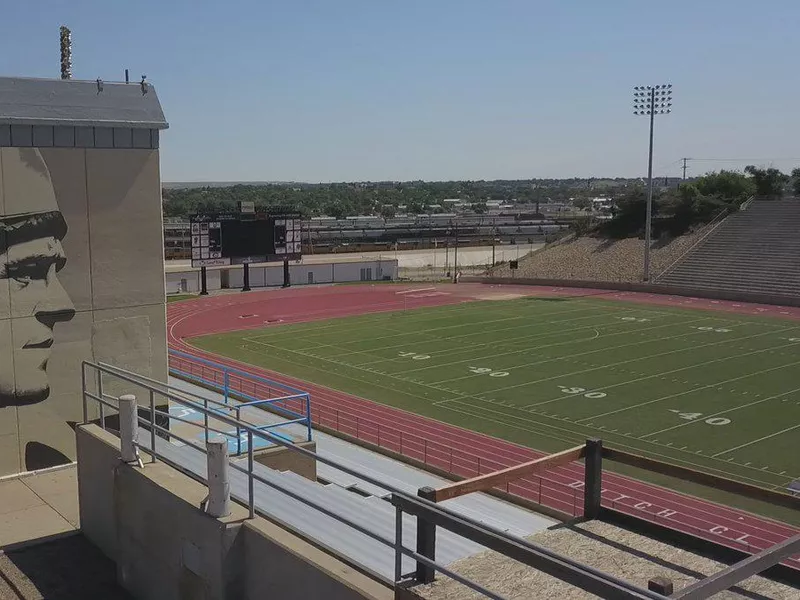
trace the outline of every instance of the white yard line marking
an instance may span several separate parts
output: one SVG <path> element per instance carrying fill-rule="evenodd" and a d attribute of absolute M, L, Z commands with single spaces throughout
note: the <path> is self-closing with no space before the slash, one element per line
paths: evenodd
<path fill-rule="evenodd" d="M 395 292 L 396 295 L 400 295 L 421 292 L 434 291 L 438 289 L 435 287 L 427 287 L 425 288 L 419 288 L 411 289 L 400 291 Z"/>
<path fill-rule="evenodd" d="M 494 354 L 489 357 L 471 358 L 444 364 L 440 363 L 405 371 L 403 373 L 417 372 L 450 365 L 483 360 L 538 350 L 563 345 L 587 341 L 585 337 L 571 340 L 538 346 L 530 347 L 519 350 L 498 354 Z M 645 340 L 574 354 L 567 357 L 559 357 L 538 362 L 532 364 L 537 364 L 581 356 L 603 351 L 641 344 L 651 343 L 662 340 L 694 335 L 700 335 L 706 332 L 692 331 L 678 335 L 664 338 L 657 338 Z M 696 321 L 692 320 L 684 323 L 668 323 L 656 326 L 632 330 L 627 330 L 611 333 L 603 333 L 602 337 L 606 338 L 652 330 L 667 327 L 681 326 Z M 595 328 L 613 324 L 595 324 L 542 335 L 511 338 L 508 342 L 515 344 L 519 340 L 529 339 L 564 333 Z M 521 366 L 529 367 L 532 363 L 526 363 L 522 365 L 516 365 L 502 369 L 517 368 Z M 476 346 L 492 346 L 492 343 L 476 344 Z M 469 375 L 464 377 L 455 378 L 447 381 L 473 376 Z M 444 338 L 443 342 L 452 338 Z M 599 336 L 593 336 L 593 340 Z"/>
<path fill-rule="evenodd" d="M 597 307 L 587 307 L 582 304 L 580 308 L 562 311 L 557 311 L 535 315 L 529 315 L 527 314 L 475 322 L 471 321 L 467 323 L 430 328 L 426 328 L 424 332 L 414 331 L 409 331 L 398 334 L 393 334 L 384 336 L 370 337 L 369 341 L 381 340 L 406 335 L 416 335 L 450 329 L 456 329 L 466 327 L 478 327 L 489 324 L 494 323 L 516 320 L 528 320 L 532 317 L 539 316 L 546 316 L 579 312 L 589 310 L 595 311 L 592 316 L 596 316 L 598 311 Z M 515 326 L 508 328 L 500 329 L 494 331 L 501 331 L 507 329 L 516 329 L 521 326 Z M 621 310 L 633 310 L 631 309 L 618 309 Z M 262 334 L 265 336 L 271 335 L 269 334 Z M 291 334 L 287 330 L 286 334 Z M 311 336 L 305 336 L 307 339 Z"/>
<path fill-rule="evenodd" d="M 521 420 L 527 425 L 534 425 L 563 432 L 574 437 L 559 437 L 531 427 L 525 427 L 519 424 L 493 418 L 481 413 L 485 411 L 491 412 L 509 419 L 518 420 L 514 415 L 486 408 L 481 408 L 454 398 L 443 407 L 448 410 L 457 412 L 489 421 L 512 428 L 560 440 L 569 443 L 574 443 L 577 439 L 584 439 L 585 435 L 580 432 L 534 421 Z M 740 475 L 707 465 L 701 465 L 679 458 L 644 449 L 640 446 L 634 446 L 614 441 L 614 446 L 640 452 L 645 451 L 651 456 L 662 458 L 668 461 L 676 461 L 708 471 L 713 471 L 729 476 L 733 475 L 740 479 L 746 479 L 761 485 L 774 486 L 771 483 L 744 475 Z M 475 409 L 478 413 L 453 407 L 453 403 Z M 694 456 L 695 452 L 684 447 L 680 449 L 672 448 Z M 727 461 L 717 459 L 716 462 L 727 465 Z M 661 446 L 648 441 L 649 446 Z M 760 469 L 753 468 L 752 470 L 760 472 Z"/>
<path fill-rule="evenodd" d="M 428 307 L 431 312 L 425 313 L 394 311 L 370 311 L 357 315 L 347 315 L 343 318 L 332 315 L 324 326 L 321 321 L 309 321 L 294 323 L 289 327 L 271 330 L 267 332 L 260 333 L 253 337 L 271 337 L 276 340 L 284 337 L 302 340 L 329 334 L 332 329 L 352 330 L 352 323 L 349 319 L 357 318 L 360 325 L 376 324 L 384 327 L 388 315 L 401 316 L 405 320 L 411 322 L 421 321 L 426 322 L 431 322 L 449 318 L 460 313 L 468 313 L 476 308 L 478 303 L 471 303 Z M 390 306 L 403 306 L 397 301 L 389 303 Z M 252 330 L 257 333 L 264 330 Z M 385 305 L 388 303 L 382 303 L 377 306 Z M 310 335 L 299 335 L 306 333 Z"/>
<path fill-rule="evenodd" d="M 800 424 L 798 424 L 774 433 L 740 445 L 718 453 L 713 455 L 712 454 L 712 458 L 735 451 L 740 449 L 763 441 L 777 436 L 796 429 L 800 428 Z"/>
<path fill-rule="evenodd" d="M 651 374 L 634 379 L 610 385 L 586 390 L 587 392 L 607 390 L 649 379 L 659 378 L 672 373 L 688 370 L 704 365 L 714 363 L 769 351 L 774 348 L 768 348 L 743 354 L 719 358 L 668 371 Z M 490 393 L 497 393 L 503 391 L 572 375 L 571 374 L 553 376 L 546 378 L 518 384 L 492 390 Z M 522 406 L 523 409 L 530 408 L 569 398 L 573 398 L 574 395 L 567 394 L 545 401 Z M 759 337 L 773 333 L 773 331 L 739 338 L 738 340 L 750 339 L 755 337 Z M 729 343 L 729 341 L 716 342 L 705 345 L 704 346 L 717 345 L 723 343 Z M 616 365 L 613 363 L 598 368 L 608 368 Z M 664 355 L 685 350 L 676 350 L 663 353 Z M 627 361 L 623 361 L 621 364 L 642 359 L 632 359 Z M 658 355 L 651 355 L 643 358 L 651 358 Z M 721 382 L 713 385 L 720 385 L 726 382 Z M 586 370 L 597 370 L 598 367 Z M 693 349 L 698 348 L 703 346 L 694 346 Z"/>
<path fill-rule="evenodd" d="M 758 404 L 783 397 L 784 396 L 795 393 L 800 392 L 800 388 L 795 388 L 795 389 L 768 397 L 763 399 L 738 406 L 711 414 L 704 415 L 702 419 L 684 422 L 674 426 L 640 436 L 641 439 L 690 425 L 700 422 L 701 423 L 706 419 L 729 413 Z"/>
<path fill-rule="evenodd" d="M 529 340 L 593 328 L 604 325 L 612 325 L 617 323 L 606 323 L 602 324 L 592 324 L 580 327 L 547 332 L 540 332 L 523 336 L 508 338 L 500 342 L 491 342 L 475 343 L 460 341 L 458 345 L 468 345 L 462 350 L 454 350 L 450 348 L 425 352 L 432 356 L 441 355 L 448 355 L 468 351 L 473 348 L 490 347 L 503 347 L 507 344 L 515 344 L 525 340 Z M 585 319 L 594 319 L 602 315 L 593 314 L 583 317 L 571 318 L 560 320 L 541 322 L 535 325 L 555 325 Z M 451 341 L 485 332 L 473 332 L 469 334 L 446 337 L 439 337 L 432 343 L 447 343 Z M 404 371 L 404 373 L 414 372 L 461 362 L 469 362 L 477 359 L 472 358 L 452 363 L 438 364 L 420 368 Z M 380 350 L 386 350 L 407 347 L 411 341 L 400 344 L 380 347 Z M 499 356 L 530 351 L 530 347 L 518 350 L 493 356 Z M 490 333 L 508 330 L 520 330 L 520 326 L 496 329 Z M 346 348 L 342 347 L 342 355 L 352 352 Z M 388 359 L 380 358 L 368 364 L 378 363 Z M 426 336 L 427 331 L 418 333 Z M 526 328 L 534 325 L 522 326 Z"/>
<path fill-rule="evenodd" d="M 536 383 L 587 372 L 595 370 L 604 369 L 628 363 L 671 354 L 679 352 L 694 350 L 698 348 L 717 345 L 747 338 L 743 337 L 687 347 L 650 355 L 643 356 L 615 363 L 606 364 L 583 370 L 534 381 L 529 383 Z M 664 340 L 705 333 L 696 331 L 663 338 L 658 338 L 603 348 L 597 350 L 529 363 L 503 367 L 497 370 L 509 371 L 513 369 L 525 368 L 559 360 L 569 360 L 578 356 L 617 349 L 634 345 L 657 342 Z M 479 376 L 474 373 L 456 378 L 434 382 L 435 384 L 454 381 Z M 562 342 L 560 343 L 531 348 L 529 351 L 570 343 Z M 668 324 L 663 326 L 681 326 L 695 321 L 690 321 L 686 323 Z M 493 390 L 495 392 L 527 384 L 528 383 Z M 474 362 L 486 359 L 470 359 L 462 362 Z M 630 331 L 605 335 L 604 337 L 609 337 Z M 504 355 L 495 355 L 491 358 Z M 585 339 L 576 341 L 587 341 Z"/>
<path fill-rule="evenodd" d="M 765 369 L 722 381 L 713 383 L 690 389 L 686 391 L 625 407 L 576 421 L 579 423 L 584 420 L 601 418 L 609 415 L 618 413 L 648 405 L 710 388 L 717 387 L 735 381 L 760 375 L 784 368 L 794 366 L 800 364 L 800 360 L 795 362 Z M 632 381 L 638 381 L 651 378 L 652 377 L 644 377 Z M 699 363 L 693 366 L 701 366 L 708 363 Z M 738 357 L 754 354 L 755 352 L 742 355 Z M 717 361 L 707 361 L 711 363 Z M 612 388 L 617 386 L 608 386 Z"/>

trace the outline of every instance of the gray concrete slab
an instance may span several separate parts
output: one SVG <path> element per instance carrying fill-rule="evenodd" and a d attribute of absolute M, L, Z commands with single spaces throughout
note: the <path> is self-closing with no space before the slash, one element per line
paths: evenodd
<path fill-rule="evenodd" d="M 27 473 L 0 481 L 0 549 L 23 546 L 74 532 L 78 529 L 78 510 L 77 477 L 75 466 L 62 469 L 50 470 L 39 473 Z"/>

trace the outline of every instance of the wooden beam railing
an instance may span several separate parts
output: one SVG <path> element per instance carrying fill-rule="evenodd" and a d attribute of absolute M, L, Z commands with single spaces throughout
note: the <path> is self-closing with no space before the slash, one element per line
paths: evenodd
<path fill-rule="evenodd" d="M 672 464 L 663 462 L 631 453 L 610 448 L 603 448 L 602 455 L 604 459 L 615 462 L 688 481 L 779 506 L 800 510 L 800 497 L 744 483 L 738 481 Z"/>
<path fill-rule="evenodd" d="M 583 458 L 587 448 L 582 445 L 531 461 L 486 474 L 481 475 L 444 486 L 435 490 L 432 501 L 439 502 L 467 494 L 490 489 L 499 485 L 519 479 L 526 476 L 542 472 L 557 466 Z"/>

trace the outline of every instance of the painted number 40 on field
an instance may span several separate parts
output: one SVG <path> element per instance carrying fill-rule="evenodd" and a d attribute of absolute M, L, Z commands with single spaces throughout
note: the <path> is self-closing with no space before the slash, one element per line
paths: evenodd
<path fill-rule="evenodd" d="M 675 409 L 670 409 L 670 411 L 678 415 L 682 419 L 692 421 L 702 419 L 704 415 L 701 413 L 693 413 L 685 412 Z M 718 426 L 723 425 L 727 425 L 731 423 L 730 419 L 722 417 L 711 417 L 703 420 L 706 424 Z"/>

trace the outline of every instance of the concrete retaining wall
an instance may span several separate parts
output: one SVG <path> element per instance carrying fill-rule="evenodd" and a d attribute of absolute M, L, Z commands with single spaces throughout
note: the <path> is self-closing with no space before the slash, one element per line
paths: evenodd
<path fill-rule="evenodd" d="M 466 283 L 503 284 L 526 285 L 550 287 L 566 287 L 651 293 L 663 295 L 672 295 L 753 303 L 787 306 L 800 306 L 800 297 L 767 295 L 756 293 L 737 293 L 718 290 L 701 290 L 654 284 L 602 281 L 557 280 L 545 279 L 473 277 L 465 277 L 460 280 Z"/>
<path fill-rule="evenodd" d="M 180 600 L 197 599 L 210 600 L 279 598 L 285 600 L 320 598 L 339 600 L 373 599 L 388 600 L 394 597 L 394 592 L 288 531 L 259 517 L 249 521 L 246 508 L 234 503 L 229 517 L 217 519 L 206 514 L 198 508 L 207 494 L 207 487 L 163 463 L 147 464 L 142 468 L 121 463 L 119 439 L 94 425 L 77 427 L 79 495 L 83 534 L 117 563 L 118 580 L 136 599 Z"/>
<path fill-rule="evenodd" d="M 256 599 L 295 599 L 355 600 L 360 599 L 389 600 L 395 597 L 393 591 L 369 578 L 287 531 L 263 519 L 246 520 L 242 528 L 245 561 L 244 570 L 244 582 L 247 598 Z"/>
<path fill-rule="evenodd" d="M 290 262 L 290 281 L 292 285 L 322 284 L 352 282 L 368 280 L 377 281 L 387 277 L 393 280 L 398 278 L 398 262 L 394 259 L 339 262 L 315 263 L 300 264 Z M 179 271 L 170 266 L 165 275 L 167 293 L 195 293 L 200 291 L 200 270 L 187 267 Z M 207 290 L 217 290 L 223 287 L 241 288 L 243 284 L 243 270 L 241 266 L 207 269 Z M 250 287 L 279 287 L 283 285 L 283 263 L 266 265 L 250 265 Z"/>

